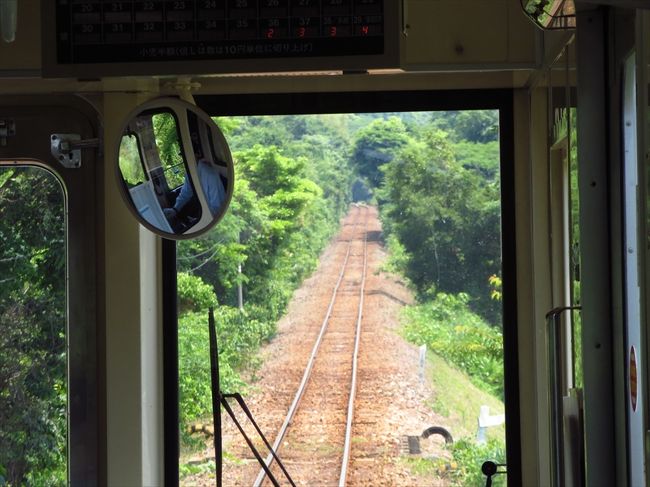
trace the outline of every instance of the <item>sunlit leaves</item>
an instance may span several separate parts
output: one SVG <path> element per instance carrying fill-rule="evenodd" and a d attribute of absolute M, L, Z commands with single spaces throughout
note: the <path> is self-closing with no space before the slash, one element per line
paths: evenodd
<path fill-rule="evenodd" d="M 64 200 L 62 188 L 54 176 L 40 168 L 0 168 L 0 171 L 0 309 L 0 465 L 4 467 L 6 480 L 14 485 L 61 485 L 65 483 L 66 467 L 66 414 L 65 293 Z"/>
<path fill-rule="evenodd" d="M 472 152 L 466 151 L 461 162 L 456 158 L 454 147 L 446 132 L 431 127 L 420 130 L 419 139 L 408 144 L 394 154 L 391 162 L 380 167 L 385 177 L 379 196 L 385 230 L 396 236 L 408 257 L 404 262 L 404 272 L 414 285 L 423 299 L 434 296 L 439 291 L 451 293 L 467 292 L 473 297 L 472 306 L 492 323 L 500 323 L 500 303 L 491 300 L 488 277 L 500 271 L 500 198 L 497 174 L 498 159 L 494 160 L 472 145 Z"/>

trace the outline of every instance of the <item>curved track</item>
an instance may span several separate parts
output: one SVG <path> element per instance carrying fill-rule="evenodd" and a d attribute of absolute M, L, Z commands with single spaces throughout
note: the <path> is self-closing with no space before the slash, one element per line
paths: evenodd
<path fill-rule="evenodd" d="M 362 206 L 356 209 L 355 222 L 348 240 L 347 251 L 324 318 L 295 397 L 272 445 L 291 474 L 294 465 L 301 472 L 310 472 L 311 478 L 294 479 L 302 484 L 315 485 L 345 485 L 351 448 L 351 439 L 357 378 L 357 367 L 363 310 L 367 263 L 367 223 L 369 216 L 369 208 Z M 262 469 L 253 485 L 258 487 L 264 484 L 270 485 Z M 274 465 L 273 471 L 279 480 L 282 475 Z M 356 315 L 348 311 L 355 308 L 352 301 L 356 302 Z M 272 465 L 272 456 L 266 458 L 267 465 Z"/>

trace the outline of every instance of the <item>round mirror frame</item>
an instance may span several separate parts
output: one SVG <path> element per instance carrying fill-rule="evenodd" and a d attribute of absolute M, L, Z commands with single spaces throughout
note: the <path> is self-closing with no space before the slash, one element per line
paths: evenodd
<path fill-rule="evenodd" d="M 225 137 L 217 125 L 205 112 L 194 105 L 177 98 L 164 97 L 151 100 L 140 105 L 131 111 L 120 128 L 117 140 L 113 143 L 116 150 L 116 159 L 113 163 L 115 168 L 116 179 L 122 199 L 131 213 L 141 225 L 160 237 L 173 240 L 185 240 L 195 238 L 211 230 L 224 216 L 230 204 L 234 188 L 234 165 L 231 153 Z M 186 175 L 190 177 L 193 189 L 200 183 L 198 172 L 198 161 L 192 149 L 193 145 L 188 120 L 188 112 L 194 113 L 198 122 L 204 121 L 211 135 L 211 143 L 213 152 L 222 152 L 223 159 L 218 162 L 225 163 L 227 185 L 224 198 L 216 213 L 212 215 L 212 221 L 193 232 L 191 226 L 185 233 L 171 233 L 157 227 L 145 219 L 136 206 L 131 195 L 120 166 L 120 150 L 123 138 L 129 132 L 128 128 L 134 120 L 144 112 L 153 112 L 160 109 L 160 113 L 171 113 L 175 118 L 186 170 Z M 196 194 L 203 211 L 207 207 L 204 192 L 202 187 Z M 141 147 L 138 145 L 138 152 L 142 161 Z M 197 226 L 203 221 L 203 217 L 193 226 Z"/>

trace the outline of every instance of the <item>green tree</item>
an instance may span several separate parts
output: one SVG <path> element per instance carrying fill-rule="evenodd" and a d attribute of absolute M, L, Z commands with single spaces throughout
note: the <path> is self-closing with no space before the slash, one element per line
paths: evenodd
<path fill-rule="evenodd" d="M 272 269 L 276 279 L 280 274 L 292 281 L 315 265 L 313 253 L 319 250 L 349 204 L 352 173 L 348 163 L 346 139 L 347 116 L 300 116 L 296 117 L 224 117 L 217 120 L 224 127 L 234 151 L 236 178 L 234 195 L 229 211 L 217 228 L 200 239 L 179 244 L 179 266 L 182 270 L 194 273 L 213 285 L 222 303 L 234 306 L 237 301 L 236 286 L 244 285 L 245 302 L 258 303 L 256 296 L 266 289 L 276 289 L 275 283 L 269 287 Z M 291 255 L 293 260 L 288 267 L 292 272 L 282 271 L 274 265 L 284 255 Z M 266 140 L 275 140 L 280 146 L 259 144 L 260 132 L 268 132 Z"/>
<path fill-rule="evenodd" d="M 460 111 L 455 118 L 453 128 L 455 136 L 457 140 L 465 140 L 477 143 L 485 143 L 498 140 L 498 111 L 494 110 L 477 110 L 467 111 Z"/>
<path fill-rule="evenodd" d="M 228 137 L 228 141 L 230 148 L 233 153 L 248 149 L 257 144 L 264 146 L 284 147 L 291 141 L 295 139 L 294 135 L 284 121 L 284 117 L 254 116 L 247 117 L 224 117 L 219 119 L 219 123 L 225 119 L 230 121 L 235 120 L 235 127 L 229 131 Z"/>
<path fill-rule="evenodd" d="M 289 156 L 301 158 L 309 162 L 305 165 L 305 176 L 310 180 L 316 183 L 322 190 L 322 197 L 327 203 L 327 210 L 333 212 L 328 216 L 336 220 L 345 213 L 350 202 L 350 190 L 352 186 L 353 172 L 348 162 L 348 153 L 349 149 L 336 147 L 331 138 L 325 135 L 308 135 L 289 147 Z"/>
<path fill-rule="evenodd" d="M 464 140 L 453 144 L 453 150 L 456 161 L 466 169 L 473 171 L 483 178 L 488 182 L 498 184 L 500 179 L 500 150 L 498 141 L 493 141 L 485 143 L 479 143 Z"/>
<path fill-rule="evenodd" d="M 267 301 L 274 315 L 284 309 L 293 286 L 284 286 L 285 278 L 292 282 L 303 272 L 302 266 L 290 265 L 283 269 L 279 264 L 286 257 L 294 254 L 293 249 L 296 244 L 295 240 L 304 236 L 302 230 L 310 226 L 311 220 L 307 215 L 317 216 L 312 213 L 322 199 L 322 191 L 318 185 L 306 177 L 307 160 L 303 158 L 290 158 L 283 155 L 278 148 L 255 145 L 250 149 L 237 153 L 237 165 L 243 178 L 249 182 L 251 188 L 258 196 L 257 205 L 267 224 L 261 237 L 251 244 L 251 252 L 248 253 L 245 272 L 249 278 L 249 294 L 255 303 Z"/>
<path fill-rule="evenodd" d="M 268 220 L 259 207 L 259 196 L 250 187 L 249 182 L 237 174 L 232 200 L 228 211 L 219 224 L 211 231 L 194 240 L 181 241 L 178 245 L 178 270 L 197 275 L 211 285 L 221 304 L 237 306 L 236 286 L 245 285 L 248 281 L 247 276 L 239 272 L 240 266 L 245 265 L 248 255 L 257 251 L 258 246 L 264 242 L 269 224 Z"/>
<path fill-rule="evenodd" d="M 445 133 L 439 130 L 432 130 L 427 133 L 423 141 L 411 143 L 400 151 L 389 164 L 383 165 L 384 185 L 381 192 L 382 214 L 387 232 L 396 234 L 408 257 L 405 272 L 422 297 L 432 296 L 439 291 L 453 293 L 466 292 L 474 298 L 472 305 L 493 323 L 500 321 L 500 304 L 491 300 L 488 277 L 500 271 L 500 204 L 498 183 L 487 181 L 476 172 L 465 168 L 455 160 L 452 147 Z"/>
<path fill-rule="evenodd" d="M 433 112 L 431 115 L 431 122 L 432 126 L 448 133 L 452 141 L 457 142 L 467 141 L 477 143 L 484 143 L 498 141 L 499 113 L 497 110 L 465 110 L 463 111 L 451 111 Z"/>
<path fill-rule="evenodd" d="M 397 117 L 392 117 L 386 120 L 382 119 L 376 119 L 365 128 L 358 131 L 355 138 L 352 159 L 354 165 L 361 176 L 367 179 L 371 187 L 378 188 L 384 178 L 380 167 L 390 162 L 398 150 L 408 144 L 411 139 L 403 122 Z"/>

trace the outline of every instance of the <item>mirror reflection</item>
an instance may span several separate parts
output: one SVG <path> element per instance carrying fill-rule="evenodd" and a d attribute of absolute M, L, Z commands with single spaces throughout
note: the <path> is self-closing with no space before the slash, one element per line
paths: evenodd
<path fill-rule="evenodd" d="M 122 134 L 119 151 L 119 174 L 127 202 L 142 224 L 156 233 L 167 238 L 190 238 L 208 230 L 220 219 L 228 205 L 232 189 L 233 175 L 231 155 L 224 137 L 212 120 L 193 106 L 174 99 L 173 106 L 143 110 L 130 120 Z"/>

